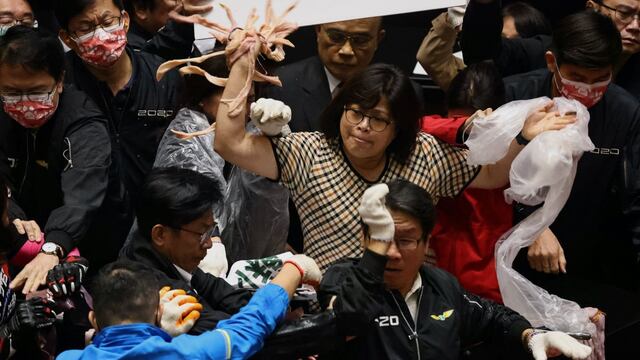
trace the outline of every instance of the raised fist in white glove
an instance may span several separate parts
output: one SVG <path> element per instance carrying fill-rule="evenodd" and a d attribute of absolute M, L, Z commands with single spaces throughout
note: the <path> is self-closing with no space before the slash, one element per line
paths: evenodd
<path fill-rule="evenodd" d="M 194 296 L 187 295 L 183 289 L 172 290 L 168 287 L 163 287 L 160 291 L 160 303 L 163 307 L 160 324 L 161 328 L 173 337 L 187 333 L 193 326 L 200 316 L 200 312 L 203 308 Z"/>
<path fill-rule="evenodd" d="M 563 332 L 555 331 L 551 331 L 547 332 L 535 332 L 529 337 L 528 346 L 535 360 L 546 360 L 548 356 L 554 357 L 561 355 L 574 359 L 585 359 L 591 354 L 592 350 L 590 347 L 582 344 L 572 337 Z"/>
<path fill-rule="evenodd" d="M 322 278 L 322 274 L 320 270 L 315 261 L 311 258 L 303 254 L 297 254 L 285 260 L 284 264 L 289 263 L 297 267 L 300 272 L 302 278 L 300 283 L 315 285 L 319 284 Z"/>
<path fill-rule="evenodd" d="M 368 226 L 370 238 L 379 241 L 390 242 L 394 240 L 395 226 L 392 217 L 385 205 L 385 197 L 389 191 L 387 184 L 377 184 L 367 189 L 364 193 L 358 211 L 364 223 Z"/>
<path fill-rule="evenodd" d="M 277 100 L 266 98 L 261 98 L 250 105 L 250 118 L 254 123 L 254 125 L 262 131 L 266 136 L 275 136 L 281 133 L 283 129 L 291 119 L 291 108 L 282 102 Z"/>

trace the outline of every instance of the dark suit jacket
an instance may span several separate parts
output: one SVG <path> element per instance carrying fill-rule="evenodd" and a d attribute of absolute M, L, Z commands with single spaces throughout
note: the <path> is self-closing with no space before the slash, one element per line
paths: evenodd
<path fill-rule="evenodd" d="M 322 112 L 331 100 L 331 94 L 326 74 L 322 62 L 318 56 L 314 56 L 279 68 L 274 73 L 280 77 L 283 87 L 270 86 L 264 89 L 263 97 L 271 98 L 282 101 L 290 107 L 292 112 L 292 119 L 289 125 L 293 132 L 308 131 L 320 131 L 320 116 Z"/>

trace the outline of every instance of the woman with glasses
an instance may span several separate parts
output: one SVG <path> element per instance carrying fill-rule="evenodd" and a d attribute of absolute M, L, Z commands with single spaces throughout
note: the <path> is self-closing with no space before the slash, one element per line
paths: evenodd
<path fill-rule="evenodd" d="M 467 186 L 490 188 L 502 186 L 507 182 L 508 170 L 512 160 L 523 147 L 514 141 L 505 158 L 493 165 L 480 168 L 466 165 L 466 150 L 447 145 L 426 134 L 418 133 L 418 102 L 408 77 L 391 65 L 379 64 L 369 67 L 349 80 L 325 110 L 322 116 L 322 132 L 293 133 L 283 138 L 270 138 L 247 134 L 244 129 L 243 112 L 236 118 L 229 117 L 227 105 L 223 105 L 218 109 L 215 150 L 226 160 L 255 173 L 278 181 L 288 188 L 300 216 L 304 237 L 304 251 L 315 259 L 323 270 L 332 262 L 344 257 L 358 257 L 363 254 L 358 240 L 359 222 L 356 206 L 365 189 L 372 184 L 403 177 L 429 191 L 436 199 L 443 196 L 455 196 Z M 558 118 L 542 110 L 528 118 L 522 134 L 528 141 L 542 131 L 544 123 L 548 128 L 559 128 L 573 120 Z M 233 99 L 243 87 L 248 69 L 249 56 L 248 52 L 232 65 L 229 79 L 222 99 Z"/>

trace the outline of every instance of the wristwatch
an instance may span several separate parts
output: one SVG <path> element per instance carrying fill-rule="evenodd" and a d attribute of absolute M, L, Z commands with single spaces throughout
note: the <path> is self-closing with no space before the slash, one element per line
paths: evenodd
<path fill-rule="evenodd" d="M 58 257 L 58 258 L 62 258 L 63 256 L 63 249 L 58 245 L 52 242 L 45 242 L 42 247 L 40 251 L 42 253 L 44 253 L 50 255 L 54 255 Z"/>

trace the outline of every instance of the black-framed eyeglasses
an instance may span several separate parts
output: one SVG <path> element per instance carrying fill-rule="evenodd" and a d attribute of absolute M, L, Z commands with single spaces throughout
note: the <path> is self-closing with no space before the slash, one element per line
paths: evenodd
<path fill-rule="evenodd" d="M 32 101 L 41 101 L 43 102 L 47 101 L 51 101 L 58 88 L 56 83 L 51 91 L 35 92 L 31 92 L 27 93 L 23 92 L 0 92 L 0 99 L 5 103 L 14 103 L 25 100 Z"/>
<path fill-rule="evenodd" d="M 343 45 L 348 40 L 353 48 L 363 48 L 367 46 L 373 39 L 370 35 L 362 34 L 352 34 L 344 32 L 334 29 L 324 29 L 327 36 L 332 43 L 336 45 Z"/>
<path fill-rule="evenodd" d="M 614 8 L 605 4 L 602 0 L 596 1 L 596 3 L 614 12 L 617 19 L 624 24 L 630 24 L 634 19 L 638 19 L 640 22 L 640 11 L 633 11 L 626 8 Z"/>
<path fill-rule="evenodd" d="M 86 39 L 94 37 L 95 32 L 99 27 L 106 31 L 112 30 L 117 28 L 121 26 L 123 21 L 123 15 L 122 13 L 118 16 L 112 16 L 103 18 L 99 24 L 91 23 L 81 23 L 77 28 L 77 29 L 70 33 L 71 37 L 76 40 L 82 38 Z"/>
<path fill-rule="evenodd" d="M 368 120 L 369 126 L 373 131 L 380 132 L 384 131 L 388 125 L 393 122 L 390 120 L 381 118 L 365 114 L 365 113 L 358 109 L 352 108 L 345 106 L 344 108 L 345 114 L 345 118 L 350 124 L 355 125 L 360 124 L 366 117 Z"/>
<path fill-rule="evenodd" d="M 21 18 L 16 18 L 9 14 L 5 14 L 0 16 L 0 26 L 6 27 L 10 27 L 18 25 L 23 25 L 30 26 L 35 28 L 38 27 L 38 23 L 33 14 L 26 15 Z"/>
<path fill-rule="evenodd" d="M 175 230 L 182 231 L 200 236 L 200 245 L 204 244 L 207 240 L 216 235 L 217 231 L 217 224 L 214 224 L 211 228 L 202 233 L 184 228 L 180 227 L 177 227 L 167 226 Z"/>

